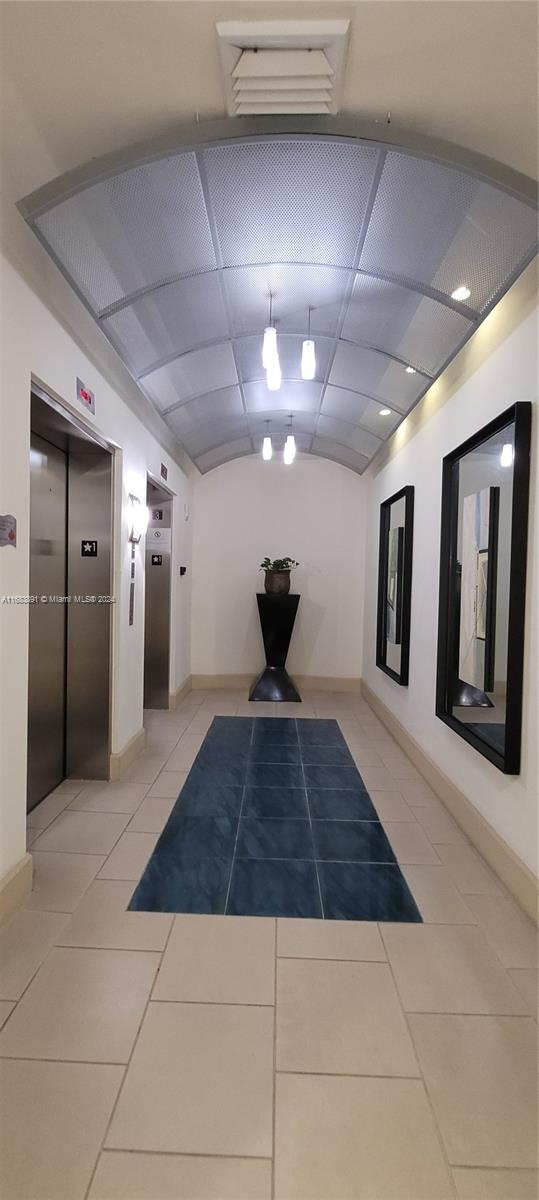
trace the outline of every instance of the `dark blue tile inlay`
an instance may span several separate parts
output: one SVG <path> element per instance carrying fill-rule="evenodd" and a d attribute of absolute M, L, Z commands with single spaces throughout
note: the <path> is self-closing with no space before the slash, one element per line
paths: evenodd
<path fill-rule="evenodd" d="M 362 778 L 354 765 L 328 766 L 320 765 L 316 766 L 304 765 L 305 781 L 308 788 L 363 788 Z"/>
<path fill-rule="evenodd" d="M 293 744 L 285 744 L 269 742 L 263 740 L 254 744 L 251 748 L 249 754 L 249 761 L 255 763 L 274 763 L 292 765 L 301 763 L 300 749 L 299 743 Z"/>
<path fill-rule="evenodd" d="M 258 819 L 250 817 L 241 817 L 236 853 L 236 858 L 309 859 L 315 858 L 310 822 L 306 819 Z"/>
<path fill-rule="evenodd" d="M 231 860 L 218 858 L 205 858 L 198 860 L 176 861 L 172 856 L 154 854 L 150 860 L 131 900 L 129 909 L 138 911 L 179 912 L 223 914 L 231 871 Z"/>
<path fill-rule="evenodd" d="M 334 719 L 229 717 L 215 717 L 152 856 L 130 901 L 131 910 L 389 921 L 421 921 L 421 917 L 394 855 L 371 799 Z"/>
<path fill-rule="evenodd" d="M 328 919 L 404 922 L 421 922 L 421 916 L 406 882 L 398 865 L 342 862 L 322 862 L 317 864 L 325 915 Z"/>
<path fill-rule="evenodd" d="M 304 788 L 281 788 L 251 787 L 245 787 L 243 807 L 243 815 L 261 818 L 293 818 L 306 819 L 308 815 L 306 794 Z"/>
<path fill-rule="evenodd" d="M 308 787 L 307 791 L 311 816 L 314 819 L 364 821 L 378 821 L 378 814 L 367 791 L 359 789 L 352 789 L 328 788 L 316 789 Z"/>
<path fill-rule="evenodd" d="M 253 736 L 253 743 L 256 745 L 269 744 L 296 745 L 298 742 L 298 737 L 295 720 L 290 719 L 290 724 L 283 724 L 277 719 L 268 718 L 272 722 L 271 726 L 260 729 L 256 724 Z"/>
<path fill-rule="evenodd" d="M 215 756 L 207 757 L 205 753 L 197 755 L 190 773 L 197 782 L 210 782 L 217 785 L 236 786 L 242 786 L 245 780 L 245 774 L 247 766 L 247 760 L 239 761 L 233 756 L 221 755 L 217 752 Z"/>
<path fill-rule="evenodd" d="M 315 848 L 315 855 L 318 860 L 337 860 L 367 863 L 395 863 L 395 856 L 381 823 L 377 821 L 359 821 L 313 820 L 313 833 Z"/>
<path fill-rule="evenodd" d="M 206 816 L 221 816 L 238 817 L 240 812 L 244 790 L 242 786 L 222 786 L 206 781 L 204 777 L 192 778 L 190 775 L 181 793 L 177 806 L 173 811 L 170 820 L 175 824 L 185 816 L 201 817 Z"/>
<path fill-rule="evenodd" d="M 299 788 L 304 786 L 303 771 L 301 766 L 290 766 L 278 764 L 265 764 L 249 763 L 247 767 L 246 781 L 248 785 L 260 787 L 281 787 Z"/>
<path fill-rule="evenodd" d="M 330 719 L 299 719 L 297 723 L 298 735 L 301 743 L 305 745 L 316 746 L 339 745 L 346 747 L 346 742 L 339 728 L 337 721 Z"/>
<path fill-rule="evenodd" d="M 322 915 L 316 870 L 313 862 L 302 860 L 281 861 L 257 859 L 235 859 L 227 908 L 227 913 L 237 915 L 256 915 L 261 916 L 318 918 Z"/>
<path fill-rule="evenodd" d="M 238 819 L 233 817 L 181 816 L 173 822 L 169 821 L 158 842 L 156 849 L 159 855 L 173 857 L 176 861 L 220 857 L 232 857 L 238 826 Z"/>

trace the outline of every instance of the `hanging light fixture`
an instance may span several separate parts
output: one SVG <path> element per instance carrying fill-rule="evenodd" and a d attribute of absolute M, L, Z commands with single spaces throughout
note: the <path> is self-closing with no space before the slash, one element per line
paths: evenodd
<path fill-rule="evenodd" d="M 269 391 L 277 391 L 280 389 L 282 380 L 282 374 L 278 355 L 275 360 L 271 362 L 266 371 L 266 383 Z"/>
<path fill-rule="evenodd" d="M 296 453 L 296 448 L 295 439 L 292 431 L 291 433 L 293 416 L 290 413 L 290 431 L 286 439 L 283 455 L 283 460 L 286 465 L 290 465 L 293 463 Z"/>
<path fill-rule="evenodd" d="M 273 314 L 272 305 L 273 297 L 270 291 L 270 300 L 269 323 L 264 332 L 262 352 L 262 363 L 266 373 L 266 384 L 269 391 L 276 391 L 280 389 L 282 380 L 282 376 L 277 344 L 277 336 L 276 329 L 273 323 Z"/>
<path fill-rule="evenodd" d="M 302 380 L 314 380 L 316 371 L 316 363 L 315 342 L 310 338 L 311 328 L 311 314 L 312 310 L 309 306 L 308 313 L 308 338 L 302 342 L 301 372 Z"/>
<path fill-rule="evenodd" d="M 263 368 L 267 371 L 278 357 L 276 329 L 272 321 L 272 294 L 270 291 L 270 301 L 269 322 L 264 332 L 262 352 L 262 362 Z"/>
<path fill-rule="evenodd" d="M 266 424 L 268 428 L 268 432 L 263 441 L 262 452 L 262 456 L 264 461 L 268 461 L 272 460 L 273 450 L 271 438 L 269 435 L 269 429 L 270 421 L 267 419 Z"/>

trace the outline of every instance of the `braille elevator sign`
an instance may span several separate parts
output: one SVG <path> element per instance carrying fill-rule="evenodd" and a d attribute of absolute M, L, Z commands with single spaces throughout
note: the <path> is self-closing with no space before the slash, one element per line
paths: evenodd
<path fill-rule="evenodd" d="M 97 549 L 98 545 L 97 540 L 90 540 L 86 539 L 81 542 L 81 557 L 97 557 Z"/>
<path fill-rule="evenodd" d="M 153 566 L 162 565 L 162 555 L 158 554 L 152 554 L 151 559 L 151 565 Z"/>

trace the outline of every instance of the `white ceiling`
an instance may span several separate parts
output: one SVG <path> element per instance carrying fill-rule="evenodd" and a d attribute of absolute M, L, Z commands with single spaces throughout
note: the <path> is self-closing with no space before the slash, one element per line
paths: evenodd
<path fill-rule="evenodd" d="M 103 259 L 109 259 L 109 279 L 118 282 L 114 251 L 117 246 L 119 211 L 107 231 L 103 223 L 97 268 L 104 294 L 83 297 L 132 373 L 202 471 L 258 447 L 268 418 L 279 440 L 292 410 L 299 446 L 362 469 L 469 329 L 467 316 L 478 319 L 515 263 L 493 261 L 492 246 L 476 265 L 480 284 L 467 315 L 448 302 L 454 272 L 465 260 L 456 225 L 451 231 L 452 266 L 444 271 L 449 255 L 438 211 L 431 234 L 435 242 L 432 262 L 425 262 L 418 211 L 401 204 L 389 244 L 387 215 L 370 224 L 357 278 L 351 274 L 359 229 L 341 225 L 328 230 L 330 215 L 311 208 L 302 230 L 306 196 L 299 196 L 288 220 L 273 220 L 272 203 L 265 215 L 266 242 L 244 253 L 237 240 L 223 272 L 216 270 L 214 238 L 205 229 L 204 201 L 190 203 L 189 231 L 176 251 L 182 260 L 171 264 L 170 240 L 165 236 L 151 265 L 141 260 L 142 245 L 126 244 L 122 262 L 122 286 L 116 294 L 104 285 Z M 352 24 L 342 112 L 375 119 L 386 138 L 388 110 L 394 127 L 455 141 L 531 175 L 536 174 L 536 8 L 534 3 L 447 0 L 306 4 L 171 2 L 30 2 L 0 4 L 0 36 L 5 79 L 24 110 L 25 122 L 4 120 L 2 135 L 6 161 L 19 164 L 17 198 L 47 182 L 54 175 L 135 141 L 174 133 L 180 121 L 224 116 L 225 102 L 215 27 L 216 20 L 309 17 L 350 17 Z M 286 388 L 269 398 L 261 379 L 259 345 L 269 289 L 275 290 Z M 309 304 L 313 306 L 319 368 L 313 385 L 297 382 L 300 345 Z M 496 233 L 508 222 L 470 192 L 468 208 L 457 200 L 464 232 L 483 218 Z M 133 304 L 125 299 L 172 278 L 178 281 Z M 380 376 L 397 372 L 399 386 L 383 390 Z M 398 286 L 402 275 L 419 285 L 416 291 Z M 390 418 L 379 418 L 381 402 L 392 408 Z M 419 369 L 414 377 L 403 373 L 408 360 Z M 119 310 L 103 320 L 103 311 L 116 302 Z M 66 272 L 77 283 L 77 270 L 64 261 Z M 321 194 L 336 182 L 328 171 Z M 379 372 L 380 350 L 390 355 Z M 485 277 L 489 258 L 494 269 L 491 280 Z M 339 174 L 332 204 L 343 186 Z M 289 253 L 295 237 L 302 252 Z M 230 202 L 222 224 L 230 226 Z M 325 237 L 327 254 L 316 243 Z M 44 160 L 55 166 L 44 173 Z"/>
<path fill-rule="evenodd" d="M 385 122 L 388 110 L 395 126 L 434 137 L 448 139 L 535 176 L 537 160 L 537 8 L 533 0 L 368 0 L 356 3 L 298 1 L 285 3 L 221 3 L 173 0 L 107 0 L 0 3 L 0 25 L 3 68 L 22 98 L 29 119 L 61 172 L 108 151 L 173 130 L 178 121 L 226 115 L 215 24 L 216 20 L 343 17 L 352 19 L 342 112 Z M 45 180 L 29 180 L 27 192 Z"/>

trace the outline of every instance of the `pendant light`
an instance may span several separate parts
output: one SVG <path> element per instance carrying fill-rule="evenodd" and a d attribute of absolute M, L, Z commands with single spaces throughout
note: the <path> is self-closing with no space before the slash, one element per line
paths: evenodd
<path fill-rule="evenodd" d="M 275 327 L 272 322 L 272 294 L 270 291 L 270 301 L 269 322 L 264 332 L 262 355 L 262 362 L 263 368 L 267 371 L 278 357 L 277 344 L 277 336 Z"/>
<path fill-rule="evenodd" d="M 271 438 L 269 435 L 269 429 L 270 421 L 267 419 L 266 424 L 268 428 L 268 432 L 263 440 L 262 452 L 262 456 L 264 461 L 268 461 L 272 460 L 273 450 Z"/>
<path fill-rule="evenodd" d="M 279 360 L 277 359 L 271 363 L 266 372 L 266 383 L 269 391 L 277 391 L 281 388 L 282 376 L 281 369 Z"/>
<path fill-rule="evenodd" d="M 290 413 L 290 431 L 286 439 L 283 455 L 283 460 L 286 465 L 290 465 L 293 463 L 296 453 L 296 448 L 295 439 L 292 431 L 291 433 L 293 416 Z"/>
<path fill-rule="evenodd" d="M 311 314 L 312 310 L 309 306 L 308 313 L 308 338 L 302 342 L 301 371 L 302 380 L 314 380 L 316 371 L 316 363 L 315 342 L 310 338 L 311 328 Z"/>

